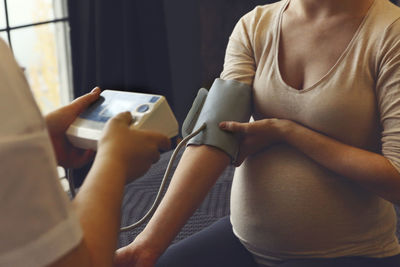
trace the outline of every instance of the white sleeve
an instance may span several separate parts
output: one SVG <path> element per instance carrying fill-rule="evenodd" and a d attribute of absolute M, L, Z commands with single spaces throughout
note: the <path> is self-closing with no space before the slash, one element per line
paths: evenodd
<path fill-rule="evenodd" d="M 380 120 L 382 127 L 382 153 L 393 165 L 400 173 L 400 21 L 398 20 L 390 26 L 385 33 L 381 47 L 381 53 L 379 59 L 379 71 L 376 88 L 378 103 L 378 107 L 380 114 Z"/>
<path fill-rule="evenodd" d="M 55 157 L 44 121 L 33 99 L 32 95 L 22 72 L 16 63 L 4 42 L 0 39 L 0 122 L 0 193 L 0 266 L 45 266 L 60 258 L 79 244 L 82 238 L 82 233 L 79 222 L 72 210 L 68 199 L 61 187 L 57 174 Z"/>

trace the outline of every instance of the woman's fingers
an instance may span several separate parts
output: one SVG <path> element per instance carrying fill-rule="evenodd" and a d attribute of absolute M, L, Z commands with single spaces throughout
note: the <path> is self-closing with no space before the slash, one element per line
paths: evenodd
<path fill-rule="evenodd" d="M 229 131 L 231 132 L 248 133 L 249 131 L 249 127 L 250 127 L 249 123 L 242 123 L 231 121 L 224 121 L 219 124 L 219 127 L 223 130 Z"/>

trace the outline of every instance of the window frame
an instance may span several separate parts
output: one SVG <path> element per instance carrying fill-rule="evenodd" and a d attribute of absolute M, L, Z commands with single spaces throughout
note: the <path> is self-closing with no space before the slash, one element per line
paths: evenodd
<path fill-rule="evenodd" d="M 59 64 L 65 65 L 64 71 L 59 73 L 60 79 L 65 86 L 65 88 L 60 87 L 60 92 L 61 104 L 64 105 L 70 102 L 73 98 L 72 77 L 72 69 L 71 54 L 69 30 L 69 17 L 67 13 L 67 0 L 62 0 L 58 2 L 53 1 L 53 8 L 56 14 L 60 14 L 60 18 L 58 18 L 31 23 L 22 24 L 14 26 L 10 26 L 9 11 L 7 3 L 8 0 L 0 0 L 4 2 L 5 24 L 6 27 L 0 28 L 0 33 L 6 33 L 8 44 L 12 52 L 14 53 L 11 35 L 12 31 L 25 28 L 32 28 L 38 26 L 49 24 L 52 24 L 56 27 L 62 27 L 62 31 L 56 31 L 55 37 L 57 44 L 57 57 Z"/>

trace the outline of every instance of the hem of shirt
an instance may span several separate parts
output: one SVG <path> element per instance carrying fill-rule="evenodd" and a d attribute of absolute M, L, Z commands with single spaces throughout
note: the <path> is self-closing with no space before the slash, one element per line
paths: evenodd
<path fill-rule="evenodd" d="M 69 251 L 78 246 L 82 239 L 83 234 L 77 217 L 71 214 L 68 218 L 57 225 L 47 232 L 42 235 L 37 239 L 26 244 L 25 246 L 11 250 L 0 255 L 0 266 L 32 266 L 30 267 L 39 266 L 45 266 L 57 260 L 63 256 Z"/>
<path fill-rule="evenodd" d="M 399 167 L 397 161 L 387 158 L 390 164 L 396 169 L 399 174 L 400 172 L 400 165 Z"/>
<path fill-rule="evenodd" d="M 394 256 L 400 254 L 400 245 L 396 237 L 390 242 L 384 245 L 375 244 L 368 247 L 369 248 L 365 247 L 360 250 L 356 251 L 356 248 L 348 249 L 342 247 L 334 248 L 330 250 L 322 251 L 301 251 L 297 252 L 291 251 L 277 252 L 267 251 L 263 249 L 257 247 L 253 245 L 248 241 L 242 237 L 238 233 L 233 225 L 231 215 L 230 218 L 231 223 L 232 227 L 232 230 L 234 234 L 250 253 L 256 258 L 261 259 L 265 259 L 269 263 L 271 259 L 278 260 L 298 259 L 317 258 L 333 258 L 353 256 L 376 258 L 382 258 Z M 396 246 L 392 246 L 395 242 Z M 388 247 L 390 249 L 383 249 Z"/>

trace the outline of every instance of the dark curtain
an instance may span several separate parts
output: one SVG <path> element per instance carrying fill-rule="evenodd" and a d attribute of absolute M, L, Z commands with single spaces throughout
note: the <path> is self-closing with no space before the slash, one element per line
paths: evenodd
<path fill-rule="evenodd" d="M 215 78 L 219 77 L 219 76 L 222 71 L 226 47 L 231 33 L 238 20 L 245 14 L 253 9 L 258 5 L 265 5 L 279 1 L 277 0 L 204 0 L 200 0 L 201 38 L 201 51 L 202 81 L 202 85 L 206 87 L 210 87 Z"/>
<path fill-rule="evenodd" d="M 182 123 L 200 86 L 209 87 L 222 70 L 225 51 L 228 40 L 233 28 L 240 17 L 258 5 L 276 2 L 269 0 L 142 0 L 68 0 L 69 11 L 74 92 L 75 98 L 89 91 L 96 85 L 106 89 L 111 89 L 159 94 L 164 95 L 173 109 L 179 123 Z M 87 168 L 76 173 L 78 187 L 87 172 Z"/>
<path fill-rule="evenodd" d="M 266 4 L 277 1 L 269 0 L 151 0 L 69 0 L 68 4 L 70 21 L 72 60 L 74 83 L 74 96 L 76 97 L 89 91 L 96 85 L 103 88 L 159 94 L 164 95 L 173 109 L 181 125 L 200 86 L 209 87 L 222 70 L 224 55 L 229 36 L 238 19 L 257 5 Z"/>
<path fill-rule="evenodd" d="M 74 96 L 76 97 L 88 92 L 95 86 L 99 86 L 103 89 L 110 89 L 158 94 L 164 95 L 173 108 L 172 87 L 170 73 L 170 68 L 164 12 L 163 0 L 154 0 L 150 1 L 140 0 L 68 0 L 68 6 L 70 25 L 71 47 L 74 91 Z M 68 173 L 73 176 L 76 188 L 80 186 L 89 169 L 91 164 Z"/>
<path fill-rule="evenodd" d="M 159 94 L 165 95 L 172 106 L 171 83 L 163 1 L 159 0 L 146 1 L 142 0 L 69 0 L 68 4 L 71 34 L 71 43 L 74 84 L 74 93 L 75 97 L 87 92 L 97 85 L 105 89 L 111 89 Z"/>
<path fill-rule="evenodd" d="M 74 93 L 75 97 L 87 92 L 97 85 L 103 88 L 161 94 L 165 96 L 173 109 L 179 122 L 182 123 L 185 116 L 198 89 L 202 86 L 209 87 L 222 70 L 225 50 L 229 36 L 238 19 L 256 6 L 276 2 L 271 0 L 153 0 L 69 0 L 68 4 L 70 21 Z"/>

